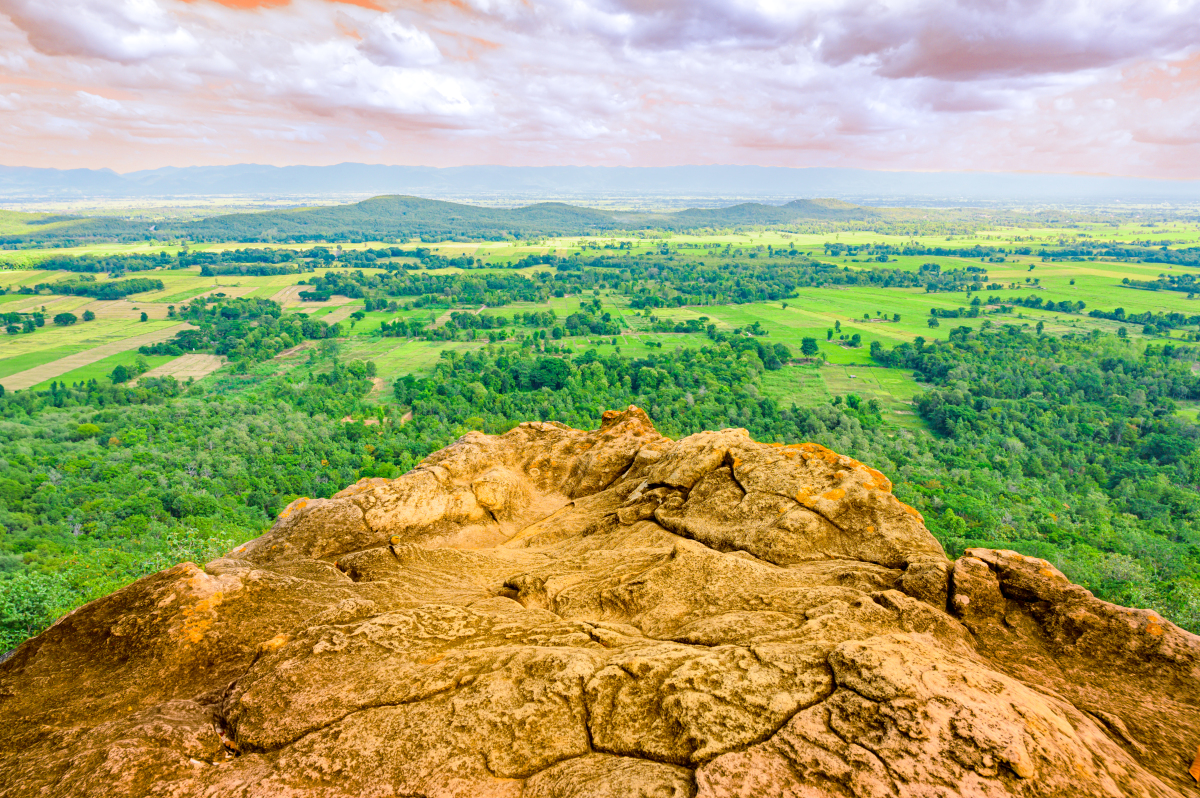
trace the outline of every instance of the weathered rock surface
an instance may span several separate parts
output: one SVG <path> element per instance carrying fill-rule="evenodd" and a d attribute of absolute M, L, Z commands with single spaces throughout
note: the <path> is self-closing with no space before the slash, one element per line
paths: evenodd
<path fill-rule="evenodd" d="M 632 407 L 590 433 L 534 422 L 495 438 L 473 432 L 397 480 L 368 479 L 327 500 L 300 500 L 284 511 L 270 533 L 201 568 L 188 563 L 144 579 L 72 613 L 0 665 L 0 796 L 502 796 L 516 798 L 912 796 L 1200 796 L 1190 768 L 1200 741 L 1200 640 L 1149 612 L 1100 602 L 1043 561 L 1004 551 L 974 550 L 950 563 L 915 511 L 893 498 L 885 475 L 813 444 L 777 446 L 754 443 L 741 429 L 704 433 L 675 442 L 658 435 L 642 412 Z"/>

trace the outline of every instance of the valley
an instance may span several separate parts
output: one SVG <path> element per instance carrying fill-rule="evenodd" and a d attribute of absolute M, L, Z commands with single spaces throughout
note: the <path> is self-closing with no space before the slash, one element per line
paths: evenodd
<path fill-rule="evenodd" d="M 738 425 L 765 442 L 816 441 L 883 468 L 953 557 L 971 545 L 1003 547 L 1046 558 L 1103 598 L 1153 608 L 1189 629 L 1200 629 L 1200 517 L 1196 358 L 1200 313 L 1189 282 L 1199 270 L 1197 224 L 1182 219 L 1137 223 L 1075 219 L 1021 228 L 941 220 L 936 233 L 874 229 L 877 220 L 839 220 L 820 233 L 793 222 L 689 231 L 656 230 L 489 241 L 150 241 L 0 250 L 0 308 L 7 330 L 0 342 L 0 415 L 7 476 L 0 478 L 0 577 L 7 644 L 14 644 L 79 603 L 181 559 L 199 560 L 259 534 L 294 496 L 325 496 L 360 478 L 396 476 L 470 429 L 500 432 L 529 417 L 594 428 L 603 410 L 637 403 L 667 436 Z"/>

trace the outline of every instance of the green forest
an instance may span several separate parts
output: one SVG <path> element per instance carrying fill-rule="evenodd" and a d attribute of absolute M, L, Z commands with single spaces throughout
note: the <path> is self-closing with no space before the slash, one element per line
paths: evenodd
<path fill-rule="evenodd" d="M 1109 228 L 1099 222 L 1087 232 L 959 238 L 981 222 L 966 212 L 898 212 L 813 202 L 658 215 L 653 225 L 759 224 L 754 235 L 711 238 L 584 238 L 565 249 L 397 244 L 352 248 L 321 241 L 318 227 L 297 233 L 298 247 L 246 246 L 270 214 L 215 217 L 212 225 L 245 224 L 236 247 L 149 252 L 49 253 L 32 276 L 0 290 L 9 307 L 0 316 L 14 351 L 7 375 L 87 347 L 91 335 L 136 335 L 104 311 L 103 301 L 132 300 L 175 328 L 155 342 L 140 341 L 102 367 L 0 394 L 0 651 L 11 648 L 79 605 L 180 560 L 203 561 L 263 532 L 294 497 L 327 497 L 362 477 L 399 475 L 471 429 L 499 434 L 530 418 L 594 429 L 604 410 L 637 404 L 672 438 L 720 427 L 745 427 L 758 441 L 820 443 L 883 470 L 953 558 L 972 545 L 1006 548 L 1045 558 L 1105 600 L 1156 610 L 1187 629 L 1200 632 L 1200 380 L 1196 372 L 1200 314 L 1190 310 L 1197 246 L 1152 224 L 1130 230 L 1124 242 L 1092 239 Z M 523 234 L 575 218 L 569 205 L 461 214 L 453 203 L 385 199 L 294 215 L 292 223 L 480 225 L 461 233 L 466 239 Z M 224 358 L 219 371 L 198 379 L 147 375 L 153 363 L 196 353 Z M 817 229 L 857 228 L 859 233 L 798 245 L 790 234 L 760 227 L 802 218 Z M 527 226 L 500 233 L 490 227 L 516 219 Z M 862 227 L 908 235 L 881 240 Z M 587 225 L 613 216 L 590 211 Z"/>
<path fill-rule="evenodd" d="M 0 645 L 10 648 L 75 606 L 184 558 L 202 561 L 262 532 L 279 510 L 297 496 L 328 496 L 364 476 L 394 477 L 472 428 L 499 434 L 523 420 L 545 419 L 593 429 L 605 409 L 635 404 L 645 408 L 665 435 L 678 436 L 722 426 L 745 427 L 759 441 L 813 440 L 870 463 L 892 476 L 898 497 L 916 507 L 951 556 L 977 544 L 1012 549 L 1047 558 L 1104 599 L 1155 609 L 1191 630 L 1200 630 L 1200 500 L 1193 486 L 1200 469 L 1199 429 L 1175 414 L 1176 402 L 1200 398 L 1200 384 L 1182 353 L 1109 335 L 1044 336 L 1012 324 L 960 329 L 949 340 L 871 348 L 878 366 L 911 370 L 925 386 L 914 405 L 933 433 L 897 429 L 884 423 L 878 403 L 849 393 L 813 406 L 782 405 L 763 391 L 762 376 L 792 360 L 794 354 L 753 336 L 710 333 L 704 346 L 640 358 L 584 351 L 569 355 L 552 336 L 531 334 L 464 353 L 447 349 L 430 374 L 397 378 L 381 403 L 370 396 L 374 363 L 345 359 L 328 328 L 298 326 L 257 303 L 231 301 L 186 308 L 205 330 L 191 345 L 233 353 L 235 366 L 199 384 L 181 384 L 170 378 L 144 380 L 135 387 L 93 382 L 0 396 L 0 521 L 5 531 L 0 559 Z M 306 356 L 283 362 L 268 357 L 294 335 L 320 341 Z M 820 368 L 807 360 L 789 368 Z"/>

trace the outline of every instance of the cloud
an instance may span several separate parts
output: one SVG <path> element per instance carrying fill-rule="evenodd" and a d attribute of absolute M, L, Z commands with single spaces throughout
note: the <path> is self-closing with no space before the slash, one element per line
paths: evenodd
<path fill-rule="evenodd" d="M 81 108 L 89 110 L 98 111 L 110 114 L 120 115 L 126 112 L 125 107 L 118 101 L 84 91 L 79 91 L 75 93 L 79 99 Z"/>
<path fill-rule="evenodd" d="M 163 57 L 196 54 L 200 43 L 183 25 L 154 0 L 57 0 L 51 3 L 40 0 L 3 0 L 0 9 L 25 31 L 34 47 L 46 54 L 93 57 L 129 64 Z"/>
<path fill-rule="evenodd" d="M 370 21 L 366 28 L 366 34 L 357 47 L 369 60 L 380 66 L 403 67 L 418 67 L 436 65 L 441 59 L 441 53 L 428 34 L 402 23 L 390 14 L 383 14 Z"/>
<path fill-rule="evenodd" d="M 1200 176 L 1200 50 L 1200 0 L 1133 4 L 1108 0 L 484 0 L 363 1 L 297 0 L 0 0 L 0 107 L 9 146 L 31 164 L 65 165 L 55 139 L 72 140 L 74 165 L 122 167 L 241 159 L 274 162 L 338 162 L 358 157 L 405 163 L 747 163 L 937 169 L 1034 169 Z"/>

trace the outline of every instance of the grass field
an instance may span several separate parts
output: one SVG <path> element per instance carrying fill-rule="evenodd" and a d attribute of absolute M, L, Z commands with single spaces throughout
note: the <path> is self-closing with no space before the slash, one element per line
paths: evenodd
<path fill-rule="evenodd" d="M 49 324 L 33 333 L 0 338 L 0 378 L 7 389 L 29 388 L 55 379 L 100 360 L 127 350 L 135 350 L 138 346 L 169 337 L 185 326 L 176 321 L 150 321 L 146 322 L 97 319 L 91 322 L 80 322 L 65 328 Z"/>
<path fill-rule="evenodd" d="M 896 427 L 914 429 L 924 428 L 926 424 L 915 414 L 910 402 L 922 389 L 909 372 L 873 366 L 854 366 L 816 363 L 808 365 L 789 365 L 777 371 L 764 374 L 762 384 L 764 393 L 784 405 L 810 406 L 831 401 L 834 396 L 854 394 L 865 400 L 877 399 L 883 407 L 883 417 L 886 424 Z"/>
<path fill-rule="evenodd" d="M 32 386 L 36 390 L 41 390 L 49 387 L 51 382 L 55 381 L 70 384 L 92 380 L 107 382 L 112 371 L 119 365 L 123 365 L 128 368 L 133 366 L 138 354 L 136 349 L 133 349 L 111 355 L 86 365 L 63 373 Z M 150 356 L 145 358 L 152 368 L 166 364 L 174 358 L 170 356 Z"/>
<path fill-rule="evenodd" d="M 85 351 L 90 348 L 88 344 L 81 342 L 74 345 L 62 346 L 31 351 L 9 357 L 0 358 L 0 383 L 5 377 L 46 364 L 75 353 Z"/>
<path fill-rule="evenodd" d="M 1140 326 L 1017 307 L 1012 314 L 943 320 L 937 329 L 927 326 L 930 308 L 950 310 L 969 305 L 967 294 L 926 293 L 921 288 L 801 288 L 796 297 L 780 302 L 657 309 L 653 318 L 675 322 L 702 318 L 726 332 L 761 324 L 764 344 L 783 343 L 798 354 L 803 338 L 816 338 L 824 365 L 791 365 L 762 377 L 763 392 L 785 402 L 810 403 L 849 393 L 880 400 L 888 422 L 899 427 L 921 426 L 908 403 L 921 388 L 908 374 L 875 367 L 868 354 L 872 340 L 888 347 L 917 339 L 945 339 L 954 327 L 993 324 L 1043 325 L 1049 335 L 1098 329 L 1111 334 L 1124 325 L 1132 338 L 1141 337 Z M 484 346 L 485 332 L 474 342 L 443 343 L 374 337 L 381 323 L 398 318 L 415 318 L 427 322 L 450 318 L 446 307 L 367 314 L 360 322 L 349 318 L 363 302 L 336 296 L 323 303 L 300 303 L 298 282 L 314 275 L 204 277 L 193 268 L 152 272 L 165 288 L 113 302 L 98 302 L 82 296 L 0 294 L 0 312 L 45 310 L 49 313 L 94 311 L 97 320 L 64 328 L 47 325 L 33 333 L 0 337 L 0 380 L 41 372 L 41 385 L 52 379 L 77 380 L 106 375 L 136 349 L 122 342 L 173 326 L 166 309 L 208 294 L 274 299 L 293 312 L 304 312 L 330 323 L 343 322 L 343 357 L 374 360 L 385 383 L 407 373 L 428 374 L 444 348 L 464 350 Z M 1010 256 L 1001 264 L 953 257 L 898 256 L 885 267 L 915 270 L 928 261 L 946 268 L 984 267 L 989 281 L 1006 287 L 980 293 L 1002 298 L 1036 295 L 1044 300 L 1084 302 L 1088 309 L 1200 313 L 1200 302 L 1180 292 L 1134 290 L 1122 284 L 1122 279 L 1145 280 L 1175 271 L 1169 265 L 1099 261 L 1043 262 L 1039 256 Z M 446 256 L 469 255 L 499 268 L 532 254 L 653 252 L 666 244 L 678 259 L 715 262 L 716 247 L 751 251 L 791 247 L 823 261 L 860 270 L 884 266 L 854 257 L 828 257 L 824 244 L 905 244 L 913 238 L 865 231 L 810 235 L 778 230 L 735 234 L 543 239 L 534 241 L 422 244 Z M 1200 243 L 1200 228 L 1193 224 L 1119 225 L 1090 224 L 1071 229 L 994 229 L 967 236 L 926 236 L 919 239 L 930 246 L 1054 246 L 1085 241 L 1132 242 L 1170 240 L 1176 247 Z M 628 307 L 628 300 L 605 289 L 600 301 L 624 328 L 619 336 L 568 337 L 557 343 L 578 353 L 588 350 L 639 357 L 709 344 L 706 336 L 654 332 L 652 318 Z M 0 285 L 12 290 L 65 279 L 70 274 L 36 269 L 38 260 L 52 254 L 178 251 L 178 245 L 140 244 L 0 252 Z M 525 311 L 552 309 L 563 320 L 593 295 L 553 298 L 545 304 L 520 303 L 488 310 L 509 317 Z M 192 244 L 192 249 L 222 251 L 256 244 Z M 341 244 L 344 251 L 383 245 L 377 243 Z M 861 337 L 861 347 L 847 346 L 854 333 Z M 95 349 L 94 362 L 78 362 Z M 542 272 L 550 267 L 531 267 L 522 273 Z M 213 365 L 195 366 L 201 376 Z M 1179 412 L 1194 415 L 1198 408 L 1187 407 Z M 152 321 L 137 321 L 144 310 Z"/>
<path fill-rule="evenodd" d="M 389 384 L 397 378 L 409 374 L 425 376 L 429 374 L 440 358 L 443 350 L 467 351 L 485 346 L 485 342 L 442 342 L 411 340 L 396 338 L 372 338 L 358 336 L 350 339 L 342 348 L 341 357 L 345 360 L 357 359 L 375 361 L 378 377 Z"/>

